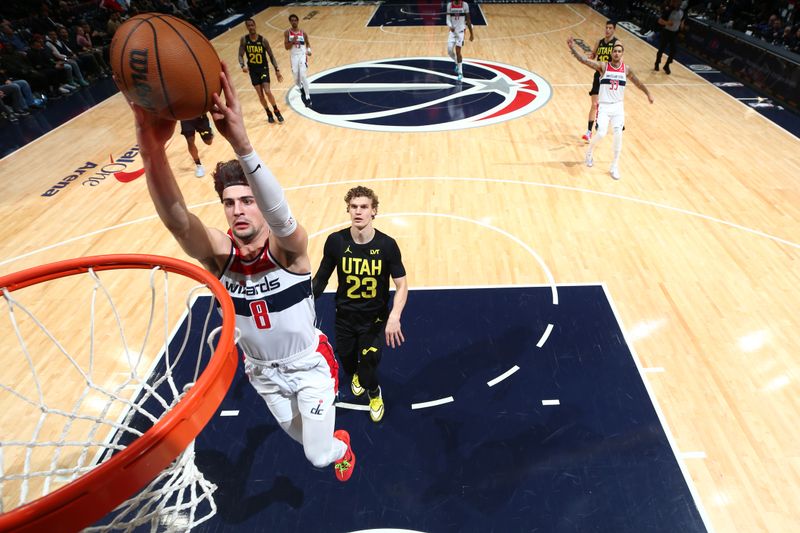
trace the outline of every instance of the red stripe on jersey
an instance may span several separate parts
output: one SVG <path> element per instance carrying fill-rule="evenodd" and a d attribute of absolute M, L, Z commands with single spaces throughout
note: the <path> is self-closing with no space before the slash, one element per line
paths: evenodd
<path fill-rule="evenodd" d="M 252 261 L 245 262 L 241 255 L 241 251 L 232 239 L 234 254 L 234 258 L 228 269 L 229 272 L 244 275 L 252 275 L 277 268 L 277 265 L 271 261 L 267 252 L 268 248 L 268 239 L 265 244 L 258 258 Z M 228 233 L 231 237 L 230 229 Z"/>
<path fill-rule="evenodd" d="M 619 72 L 624 72 L 625 70 L 625 65 L 624 63 L 620 63 L 620 67 L 618 68 L 614 68 L 611 63 L 607 63 L 607 71 Z"/>
<path fill-rule="evenodd" d="M 330 368 L 331 376 L 334 380 L 335 383 L 333 392 L 338 393 L 338 363 L 334 355 L 333 349 L 329 343 L 326 335 L 320 333 L 319 338 L 319 344 L 317 352 L 323 356 L 328 363 Z"/>

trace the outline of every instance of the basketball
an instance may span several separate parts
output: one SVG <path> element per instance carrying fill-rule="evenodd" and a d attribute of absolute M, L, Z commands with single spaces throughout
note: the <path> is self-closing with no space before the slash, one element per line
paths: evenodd
<path fill-rule="evenodd" d="M 136 15 L 124 23 L 115 32 L 109 51 L 111 66 L 118 86 L 128 100 L 157 115 L 168 119 L 183 120 L 195 118 L 210 110 L 213 104 L 212 94 L 221 91 L 220 75 L 221 69 L 220 59 L 209 40 L 196 28 L 187 22 L 173 16 L 154 13 Z"/>

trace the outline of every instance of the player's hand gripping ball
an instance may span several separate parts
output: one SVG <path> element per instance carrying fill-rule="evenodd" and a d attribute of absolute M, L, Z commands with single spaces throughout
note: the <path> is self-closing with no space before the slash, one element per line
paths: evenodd
<path fill-rule="evenodd" d="M 220 60 L 213 46 L 199 30 L 187 22 L 172 16 L 155 13 L 148 13 L 132 17 L 118 28 L 112 41 L 109 53 L 115 81 L 128 100 L 163 118 L 178 120 L 183 120 L 195 118 L 210 110 L 213 104 L 211 94 L 221 92 L 220 72 L 221 68 Z"/>

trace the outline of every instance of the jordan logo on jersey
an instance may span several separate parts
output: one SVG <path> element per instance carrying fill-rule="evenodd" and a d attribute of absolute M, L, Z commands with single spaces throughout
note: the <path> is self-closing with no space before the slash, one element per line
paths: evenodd
<path fill-rule="evenodd" d="M 351 245 L 348 245 L 344 252 L 345 253 L 349 253 L 353 254 L 352 253 L 350 246 Z"/>

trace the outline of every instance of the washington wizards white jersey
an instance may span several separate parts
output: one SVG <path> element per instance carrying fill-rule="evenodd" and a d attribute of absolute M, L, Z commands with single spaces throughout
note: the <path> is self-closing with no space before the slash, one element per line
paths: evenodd
<path fill-rule="evenodd" d="M 448 24 L 453 27 L 456 32 L 463 32 L 466 28 L 466 17 L 469 13 L 469 8 L 467 2 L 462 2 L 458 5 L 452 0 L 447 5 L 447 10 Z"/>
<path fill-rule="evenodd" d="M 289 28 L 289 40 L 292 45 L 290 49 L 290 55 L 295 56 L 305 56 L 307 51 L 305 40 L 305 35 L 302 30 L 298 31 L 294 31 Z"/>
<path fill-rule="evenodd" d="M 624 63 L 620 63 L 619 68 L 614 68 L 611 63 L 607 63 L 605 71 L 600 78 L 600 85 L 598 99 L 598 103 L 615 103 L 622 102 L 624 97 L 624 91 L 626 83 L 626 67 Z"/>
<path fill-rule="evenodd" d="M 318 344 L 319 335 L 315 327 L 315 311 L 312 293 L 311 273 L 295 274 L 281 267 L 269 252 L 267 243 L 257 258 L 251 261 L 244 261 L 238 248 L 232 241 L 231 254 L 221 275 L 220 279 L 233 300 L 236 316 L 236 325 L 241 334 L 240 345 L 247 356 L 254 359 L 271 362 L 283 360 L 315 350 Z"/>

